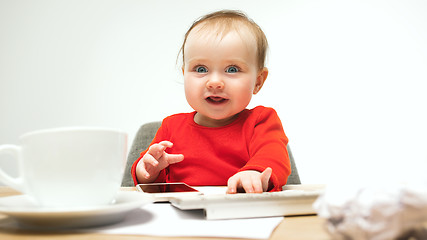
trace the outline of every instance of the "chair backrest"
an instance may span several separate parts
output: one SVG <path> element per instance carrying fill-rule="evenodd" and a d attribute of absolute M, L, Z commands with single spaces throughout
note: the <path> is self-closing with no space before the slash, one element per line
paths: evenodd
<path fill-rule="evenodd" d="M 148 148 L 149 145 L 153 139 L 157 131 L 161 124 L 160 120 L 155 122 L 150 122 L 142 125 L 135 136 L 127 158 L 127 162 L 123 179 L 122 186 L 134 186 L 134 184 L 131 175 L 131 168 L 134 161 L 139 158 L 141 152 Z M 291 166 L 292 174 L 288 177 L 287 184 L 301 184 L 298 172 L 291 150 L 288 143 L 287 149 L 288 150 Z"/>

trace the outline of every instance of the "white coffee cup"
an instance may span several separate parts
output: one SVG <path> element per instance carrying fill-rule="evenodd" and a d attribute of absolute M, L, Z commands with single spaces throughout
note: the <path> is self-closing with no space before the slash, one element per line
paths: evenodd
<path fill-rule="evenodd" d="M 118 130 L 101 128 L 85 127 L 68 127 L 35 131 L 20 136 L 20 146 L 14 145 L 0 145 L 0 154 L 9 154 L 18 160 L 19 168 L 19 177 L 13 178 L 0 169 L 0 181 L 9 186 L 33 198 L 42 207 L 85 207 L 103 205 L 112 203 L 120 187 L 126 162 L 127 144 L 127 134 Z"/>

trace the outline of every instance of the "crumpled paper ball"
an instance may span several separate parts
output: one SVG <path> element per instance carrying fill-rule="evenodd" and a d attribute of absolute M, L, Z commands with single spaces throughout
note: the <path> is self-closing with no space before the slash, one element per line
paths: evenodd
<path fill-rule="evenodd" d="M 358 187 L 350 187 L 328 186 L 325 191 L 316 201 L 313 206 L 317 212 L 319 217 L 324 218 L 327 230 L 334 239 L 341 240 L 379 240 L 402 239 L 427 239 L 427 232 L 426 228 L 427 224 L 427 184 L 404 184 L 394 185 L 390 184 L 388 185 L 382 185 Z"/>

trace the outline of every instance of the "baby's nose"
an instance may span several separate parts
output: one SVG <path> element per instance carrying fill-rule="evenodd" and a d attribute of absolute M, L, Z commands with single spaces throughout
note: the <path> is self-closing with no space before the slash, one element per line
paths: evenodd
<path fill-rule="evenodd" d="M 208 81 L 207 82 L 207 88 L 212 89 L 223 89 L 224 87 L 224 83 L 221 79 L 217 74 L 212 74 Z"/>

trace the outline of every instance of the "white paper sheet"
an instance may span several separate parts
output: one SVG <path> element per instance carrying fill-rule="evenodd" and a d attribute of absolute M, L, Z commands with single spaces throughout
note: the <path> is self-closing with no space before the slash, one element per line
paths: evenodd
<path fill-rule="evenodd" d="M 255 239 L 268 239 L 273 231 L 284 218 L 281 217 L 223 220 L 206 220 L 204 216 L 203 210 L 199 210 L 183 211 L 175 208 L 166 202 L 147 205 L 128 214 L 124 221 L 113 225 L 92 229 L 88 230 L 108 234 L 123 234 L 142 235 L 157 236 L 214 237 L 242 238 Z"/>

